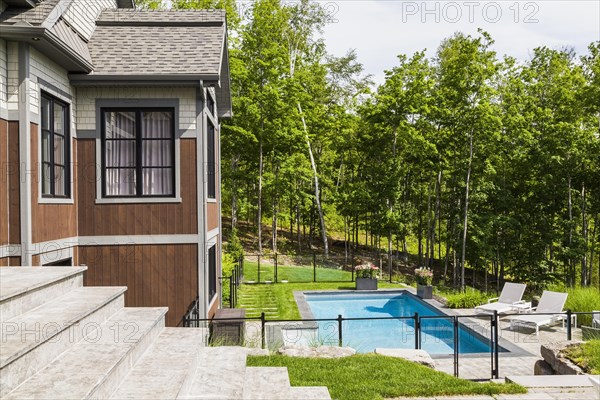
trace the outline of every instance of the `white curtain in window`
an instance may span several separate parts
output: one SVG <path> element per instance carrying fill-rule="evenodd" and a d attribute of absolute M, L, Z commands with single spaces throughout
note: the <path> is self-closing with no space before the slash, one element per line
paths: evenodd
<path fill-rule="evenodd" d="M 106 141 L 105 143 L 106 183 L 106 196 L 128 196 L 136 194 L 136 173 L 135 169 L 136 161 L 135 120 L 135 112 L 105 112 Z"/>
<path fill-rule="evenodd" d="M 168 112 L 152 111 L 154 112 L 142 112 L 142 173 L 143 185 L 142 189 L 144 195 L 169 195 L 173 193 L 173 180 L 172 139 L 173 135 L 172 128 L 172 113 Z"/>

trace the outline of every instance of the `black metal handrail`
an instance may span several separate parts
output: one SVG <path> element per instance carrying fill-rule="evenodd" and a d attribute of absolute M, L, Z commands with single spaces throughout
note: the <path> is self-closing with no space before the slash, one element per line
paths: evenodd
<path fill-rule="evenodd" d="M 346 318 L 339 314 L 337 318 L 286 319 L 267 319 L 263 311 L 259 317 L 227 318 L 227 321 L 260 322 L 261 330 L 260 334 L 261 340 L 261 348 L 266 348 L 266 324 L 271 323 L 297 323 L 320 322 L 336 322 L 338 327 L 338 346 L 343 346 L 343 321 L 389 320 L 414 320 L 415 348 L 420 350 L 423 326 L 421 320 L 442 319 L 451 321 L 453 333 L 453 354 L 454 376 L 459 377 L 460 342 L 459 327 L 461 318 L 490 318 L 490 334 L 489 338 L 490 356 L 490 374 L 492 379 L 499 379 L 499 356 L 500 348 L 499 327 L 500 315 L 495 311 L 491 314 L 446 315 L 432 316 L 423 316 L 416 313 L 412 316 L 388 317 L 350 317 Z M 572 331 L 573 327 L 571 321 L 573 315 L 592 315 L 594 312 L 574 312 L 568 310 L 560 313 L 534 313 L 538 315 L 566 315 L 567 340 L 572 340 Z M 189 318 L 184 318 L 185 326 L 197 326 L 201 323 L 212 323 L 214 319 Z M 504 317 L 528 315 L 521 313 L 508 313 L 501 316 Z"/>

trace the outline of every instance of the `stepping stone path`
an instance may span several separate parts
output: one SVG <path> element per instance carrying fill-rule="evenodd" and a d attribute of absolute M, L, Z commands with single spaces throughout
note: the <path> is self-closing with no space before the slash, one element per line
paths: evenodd
<path fill-rule="evenodd" d="M 264 312 L 267 319 L 278 319 L 282 318 L 279 314 L 277 306 L 277 301 L 274 292 L 274 285 L 258 284 L 253 285 L 242 285 L 239 293 L 238 308 L 242 308 L 246 310 L 246 318 L 259 318 L 262 312 Z"/>
<path fill-rule="evenodd" d="M 0 271 L 0 317 L 2 341 L 0 348 L 0 396 L 1 400 L 22 399 L 189 399 L 303 399 L 331 399 L 326 387 L 291 387 L 286 368 L 246 367 L 246 360 L 249 350 L 242 347 L 205 347 L 208 333 L 205 328 L 169 328 L 164 326 L 164 319 L 167 309 L 162 307 L 144 308 L 123 307 L 125 287 L 83 287 L 84 267 L 2 267 Z"/>

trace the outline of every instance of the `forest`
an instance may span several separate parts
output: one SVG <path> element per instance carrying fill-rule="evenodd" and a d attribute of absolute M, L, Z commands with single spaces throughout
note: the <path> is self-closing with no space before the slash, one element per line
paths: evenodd
<path fill-rule="evenodd" d="M 443 265 L 443 279 L 456 287 L 465 287 L 465 268 L 487 272 L 499 282 L 509 278 L 539 287 L 558 282 L 570 287 L 600 286 L 600 41 L 591 43 L 585 53 L 577 54 L 572 48 L 533 48 L 527 61 L 494 52 L 494 39 L 482 29 L 472 35 L 459 32 L 440 40 L 437 50 L 398 55 L 396 66 L 385 72 L 385 81 L 377 87 L 365 73 L 354 49 L 339 58 L 328 53 L 322 33 L 329 16 L 319 3 L 307 1 L 256 0 L 241 10 L 233 0 L 172 0 L 173 8 L 226 8 L 228 16 L 233 118 L 221 121 L 223 216 L 231 219 L 232 235 L 242 220 L 255 228 L 255 252 L 278 252 L 278 230 L 287 229 L 297 251 L 314 245 L 327 257 L 334 235 L 355 246 L 367 242 L 382 249 L 391 263 L 392 254 L 414 248 L 420 266 Z M 144 1 L 141 7 L 161 8 L 161 1 Z M 263 229 L 270 225 L 271 239 L 265 245 Z"/>

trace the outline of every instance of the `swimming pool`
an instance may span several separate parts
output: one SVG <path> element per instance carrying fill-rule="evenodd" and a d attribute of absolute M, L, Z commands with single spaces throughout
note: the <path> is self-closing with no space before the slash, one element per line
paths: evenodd
<path fill-rule="evenodd" d="M 406 291 L 389 293 L 304 293 L 305 299 L 315 319 L 334 319 L 341 315 L 345 318 L 412 317 L 416 312 L 421 316 L 444 316 L 445 314 Z M 342 326 L 343 332 L 343 344 L 354 348 L 360 353 L 372 352 L 376 348 L 398 348 L 415 349 L 414 319 L 399 320 L 395 319 L 344 321 Z M 432 354 L 452 354 L 454 345 L 452 319 L 421 319 L 421 348 Z M 490 352 L 489 342 L 483 335 L 489 338 L 489 331 L 479 334 L 461 324 L 459 328 L 459 354 Z M 325 344 L 337 344 L 337 322 L 328 322 L 320 321 L 319 326 L 319 340 Z"/>

